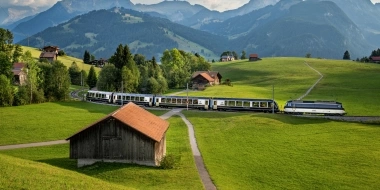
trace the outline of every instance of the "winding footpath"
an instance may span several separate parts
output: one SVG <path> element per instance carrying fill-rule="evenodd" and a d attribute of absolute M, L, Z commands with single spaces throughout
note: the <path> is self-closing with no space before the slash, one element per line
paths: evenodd
<path fill-rule="evenodd" d="M 184 109 L 173 109 L 160 116 L 160 118 L 167 120 L 168 119 L 174 115 L 179 115 L 188 127 L 189 138 L 192 151 L 197 169 L 203 184 L 206 190 L 216 190 L 216 186 L 214 185 L 208 172 L 204 164 L 203 159 L 197 145 L 193 126 L 181 112 Z M 34 147 L 45 146 L 61 144 L 65 144 L 69 142 L 70 141 L 62 140 L 56 140 L 58 141 L 53 141 L 43 142 L 24 144 L 8 145 L 0 146 L 0 150 L 6 150 L 22 148 Z"/>
<path fill-rule="evenodd" d="M 323 74 L 322 74 L 318 71 L 312 67 L 305 61 L 305 64 L 320 75 L 320 78 L 315 82 L 317 83 L 315 83 L 310 87 L 306 93 L 297 99 L 297 100 L 301 100 L 309 94 L 314 88 L 323 78 L 324 77 Z"/>

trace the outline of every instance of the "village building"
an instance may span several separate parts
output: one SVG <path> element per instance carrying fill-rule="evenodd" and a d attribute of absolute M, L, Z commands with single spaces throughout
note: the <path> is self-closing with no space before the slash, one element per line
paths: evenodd
<path fill-rule="evenodd" d="M 194 72 L 191 79 L 191 85 L 193 89 L 197 89 L 199 90 L 203 89 L 207 86 L 219 85 L 221 82 L 222 78 L 221 74 L 217 71 L 196 71 L 198 72 Z"/>
<path fill-rule="evenodd" d="M 132 163 L 141 165 L 154 166 L 159 166 L 160 162 L 166 154 L 166 135 L 169 125 L 167 121 L 149 112 L 133 103 L 129 103 L 114 112 L 88 126 L 66 139 L 70 141 L 70 159 L 77 159 L 78 167 L 91 164 L 102 161 L 107 162 Z"/>
<path fill-rule="evenodd" d="M 23 63 L 14 63 L 13 66 L 12 70 L 14 79 L 14 84 L 17 85 L 25 85 L 26 83 L 27 78 L 27 74 L 25 68 L 25 64 Z"/>
<path fill-rule="evenodd" d="M 258 55 L 259 54 L 250 54 L 249 57 L 249 61 L 257 61 L 261 60 Z"/>
<path fill-rule="evenodd" d="M 42 51 L 39 58 L 40 58 L 40 60 L 42 59 L 46 59 L 50 62 L 52 62 L 56 60 L 57 60 L 59 48 L 56 46 L 45 46 L 42 50 Z"/>
<path fill-rule="evenodd" d="M 370 58 L 370 62 L 375 63 L 380 63 L 380 56 L 371 56 Z"/>
<path fill-rule="evenodd" d="M 222 62 L 232 61 L 236 60 L 234 58 L 234 56 L 226 55 L 224 56 L 222 56 L 221 59 Z"/>

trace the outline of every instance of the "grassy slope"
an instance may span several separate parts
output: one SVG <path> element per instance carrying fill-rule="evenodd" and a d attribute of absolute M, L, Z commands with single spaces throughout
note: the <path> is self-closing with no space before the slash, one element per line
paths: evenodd
<path fill-rule="evenodd" d="M 30 161 L 12 157 L 0 154 L 0 172 L 1 170 L 0 185 L 1 189 L 37 189 L 41 190 L 46 189 L 132 189 L 134 188 L 129 188 L 107 182 L 72 171 L 67 170 L 51 166 L 47 164 Z"/>
<path fill-rule="evenodd" d="M 228 78 L 232 81 L 233 87 L 221 85 L 210 87 L 201 92 L 190 91 L 189 95 L 197 96 L 263 98 L 272 98 L 272 85 L 274 85 L 275 91 L 275 99 L 282 108 L 287 100 L 296 99 L 302 96 L 321 76 L 306 65 L 305 61 L 324 75 L 323 79 L 309 95 L 303 98 L 307 100 L 332 100 L 342 102 L 345 107 L 349 115 L 379 115 L 376 110 L 380 110 L 380 98 L 377 98 L 377 94 L 380 94 L 380 74 L 380 64 L 366 64 L 349 61 L 331 60 L 296 58 L 263 58 L 263 60 L 258 62 L 250 62 L 246 60 L 242 60 L 231 62 L 220 62 L 213 64 L 213 70 L 218 71 L 222 74 L 224 80 Z M 186 95 L 185 92 L 180 95 Z"/>
<path fill-rule="evenodd" d="M 4 107 L 0 108 L 0 114 L 1 118 L 0 125 L 0 134 L 3 136 L 0 139 L 0 145 L 11 144 L 15 144 L 46 141 L 65 139 L 74 133 L 110 113 L 118 108 L 117 106 L 107 106 L 84 102 L 75 101 L 71 102 L 64 102 L 50 103 L 36 104 L 14 107 Z M 167 111 L 151 111 L 160 115 Z"/>
<path fill-rule="evenodd" d="M 32 178 L 37 184 L 44 177 L 39 175 L 40 170 L 32 171 L 27 170 L 27 174 L 22 172 L 23 167 L 20 166 L 21 163 L 26 163 L 33 168 L 40 168 L 42 164 L 47 171 L 57 171 L 62 172 L 62 175 L 54 175 L 54 180 L 61 181 L 66 178 L 63 176 L 72 175 L 75 171 L 82 174 L 73 175 L 73 178 L 81 178 L 82 184 L 87 184 L 92 177 L 128 188 L 145 189 L 203 189 L 202 184 L 197 172 L 191 151 L 187 131 L 187 127 L 179 117 L 169 118 L 170 126 L 167 135 L 167 153 L 180 157 L 180 161 L 175 169 L 165 170 L 155 168 L 124 164 L 113 164 L 107 163 L 97 164 L 82 168 L 77 168 L 75 160 L 68 159 L 69 151 L 69 144 L 43 147 L 9 150 L 0 152 L 0 160 L 4 157 L 12 161 L 12 156 L 35 161 L 33 162 L 13 158 L 14 168 L 21 175 L 19 180 L 18 175 L 6 173 L 6 178 L 14 178 L 14 183 L 10 184 L 11 189 L 21 186 L 23 178 L 29 181 L 29 185 L 33 186 Z M 40 184 L 37 189 L 48 189 L 51 181 L 47 181 L 47 183 Z M 97 188 L 92 189 L 111 189 L 103 185 Z M 1 161 L 0 168 L 7 164 Z M 34 172 L 37 172 L 37 177 L 28 177 L 34 175 Z M 83 174 L 90 177 L 82 178 Z M 3 157 L 2 153 L 8 155 Z M 41 162 L 46 164 L 36 163 L 36 162 Z M 72 182 L 74 186 L 77 182 Z M 60 189 L 67 189 L 65 188 L 57 188 Z"/>
<path fill-rule="evenodd" d="M 58 59 L 58 61 L 61 61 L 68 69 L 74 61 L 75 62 L 76 62 L 79 68 L 84 70 L 88 72 L 90 69 L 91 65 L 83 63 L 83 60 L 76 58 L 68 56 L 59 56 Z M 24 52 L 29 51 L 32 53 L 32 57 L 37 58 L 39 58 L 41 51 L 36 48 L 24 46 L 22 46 L 22 48 Z M 99 72 L 100 70 L 100 68 L 96 67 L 95 66 L 95 70 Z"/>
<path fill-rule="evenodd" d="M 184 113 L 194 126 L 198 143 L 207 168 L 216 184 L 218 189 L 259 189 L 377 189 L 380 185 L 380 153 L 379 149 L 380 145 L 378 138 L 380 134 L 380 127 L 355 123 L 333 122 L 335 121 L 301 118 L 284 115 L 224 113 L 210 113 L 206 114 L 199 112 L 188 111 Z"/>

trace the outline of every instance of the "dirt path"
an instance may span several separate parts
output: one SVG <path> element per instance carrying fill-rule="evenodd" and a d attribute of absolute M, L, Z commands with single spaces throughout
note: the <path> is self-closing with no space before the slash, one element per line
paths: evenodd
<path fill-rule="evenodd" d="M 204 164 L 203 159 L 197 145 L 193 126 L 181 112 L 184 109 L 173 109 L 160 116 L 160 118 L 165 119 L 165 120 L 169 118 L 174 115 L 179 115 L 185 123 L 187 125 L 189 134 L 190 143 L 193 154 L 197 169 L 206 190 L 215 190 L 216 186 L 214 185 Z M 36 143 L 22 144 L 10 145 L 0 146 L 0 150 L 6 150 L 22 148 L 34 147 L 45 146 L 68 143 L 70 141 L 62 140 L 58 140 L 56 141 L 40 142 Z"/>
<path fill-rule="evenodd" d="M 305 64 L 320 75 L 320 78 L 315 82 L 317 83 L 312 84 L 314 85 L 310 87 L 306 93 L 297 99 L 298 100 L 300 100 L 307 96 L 312 90 L 323 78 L 324 77 L 323 74 L 322 74 L 318 71 L 312 67 L 306 62 L 305 63 Z"/>

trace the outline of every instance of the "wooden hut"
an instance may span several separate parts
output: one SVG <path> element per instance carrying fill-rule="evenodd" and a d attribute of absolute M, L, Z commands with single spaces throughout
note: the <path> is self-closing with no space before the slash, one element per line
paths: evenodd
<path fill-rule="evenodd" d="M 221 81 L 222 77 L 220 73 L 217 71 L 197 71 L 192 74 L 191 80 L 192 88 L 195 89 L 203 88 L 208 85 L 212 86 L 213 85 L 219 85 Z"/>
<path fill-rule="evenodd" d="M 70 141 L 70 159 L 78 159 L 78 167 L 95 163 L 100 161 L 109 162 L 132 163 L 151 166 L 158 166 L 161 160 L 166 155 L 166 132 L 169 126 L 168 122 L 154 115 L 133 103 L 129 103 L 119 109 L 96 122 L 88 126 L 66 139 Z"/>

